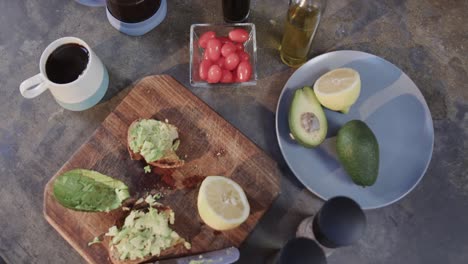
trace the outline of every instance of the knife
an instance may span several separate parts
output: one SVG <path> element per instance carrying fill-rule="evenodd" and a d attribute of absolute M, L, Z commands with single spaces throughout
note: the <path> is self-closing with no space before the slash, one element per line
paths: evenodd
<path fill-rule="evenodd" d="M 239 259 L 240 254 L 238 249 L 234 247 L 231 247 L 223 249 L 209 252 L 185 257 L 169 259 L 156 261 L 151 263 L 155 264 L 228 264 L 233 263 Z"/>

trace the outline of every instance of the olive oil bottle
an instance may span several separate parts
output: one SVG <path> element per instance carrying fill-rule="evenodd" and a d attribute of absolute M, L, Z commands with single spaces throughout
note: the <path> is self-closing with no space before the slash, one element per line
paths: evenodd
<path fill-rule="evenodd" d="M 298 67 L 305 63 L 315 34 L 318 27 L 321 16 L 325 6 L 325 0 L 290 0 L 290 2 L 282 41 L 280 51 L 281 58 L 284 63 L 292 67 Z"/>

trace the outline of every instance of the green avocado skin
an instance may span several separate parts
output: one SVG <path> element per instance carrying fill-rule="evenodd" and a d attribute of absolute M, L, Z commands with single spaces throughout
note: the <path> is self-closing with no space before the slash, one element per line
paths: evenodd
<path fill-rule="evenodd" d="M 59 203 L 63 206 L 74 210 L 98 212 L 106 212 L 117 208 L 121 206 L 122 201 L 129 197 L 128 187 L 122 182 L 95 171 L 82 169 L 75 169 L 67 172 L 57 177 L 57 178 L 54 182 L 53 190 L 54 196 Z"/>
<path fill-rule="evenodd" d="M 345 170 L 350 176 L 354 183 L 361 186 L 371 186 L 376 182 L 379 169 L 379 146 L 376 137 L 372 131 L 363 121 L 357 120 L 352 120 L 345 124 L 339 131 L 337 137 L 337 151 L 339 160 Z"/>

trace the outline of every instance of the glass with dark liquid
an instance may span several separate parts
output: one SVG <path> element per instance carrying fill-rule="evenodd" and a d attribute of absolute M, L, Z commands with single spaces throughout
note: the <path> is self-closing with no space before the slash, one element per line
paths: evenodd
<path fill-rule="evenodd" d="M 243 22 L 248 18 L 250 9 L 250 0 L 223 0 L 222 3 L 224 20 L 229 23 L 238 22 Z"/>

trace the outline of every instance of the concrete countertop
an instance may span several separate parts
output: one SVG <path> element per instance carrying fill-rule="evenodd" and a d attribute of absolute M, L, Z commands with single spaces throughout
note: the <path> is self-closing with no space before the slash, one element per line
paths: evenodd
<path fill-rule="evenodd" d="M 104 9 L 82 6 L 71 0 L 0 0 L 0 207 L 0 263 L 85 263 L 72 248 L 45 220 L 42 213 L 43 189 L 49 179 L 87 138 L 128 92 L 127 87 L 144 76 L 164 73 L 172 75 L 261 147 L 277 161 L 282 171 L 282 194 L 241 248 L 241 263 L 260 263 L 292 234 L 299 221 L 319 208 L 322 202 L 304 189 L 287 167 L 277 145 L 274 127 L 275 108 L 281 89 L 294 70 L 281 63 L 278 52 L 288 0 L 253 0 L 250 19 L 257 27 L 258 51 L 258 84 L 254 87 L 236 88 L 220 87 L 215 89 L 195 88 L 189 86 L 189 29 L 191 24 L 203 22 L 222 23 L 221 1 L 184 0 L 168 1 L 168 15 L 160 26 L 142 37 L 130 37 L 117 32 L 107 21 Z M 435 146 L 431 164 L 421 183 L 405 198 L 385 208 L 367 211 L 368 228 L 364 238 L 353 246 L 337 250 L 327 259 L 333 263 L 466 263 L 468 256 L 468 134 L 468 34 L 468 1 L 412 0 L 344 0 L 329 2 L 313 44 L 312 56 L 335 50 L 352 49 L 372 53 L 394 63 L 409 75 L 424 95 L 432 114 L 435 132 Z M 32 100 L 23 99 L 17 88 L 23 80 L 38 73 L 38 63 L 42 51 L 51 41 L 64 36 L 75 36 L 83 39 L 93 48 L 109 70 L 110 86 L 103 102 L 88 111 L 74 112 L 63 110 L 48 92 Z"/>

